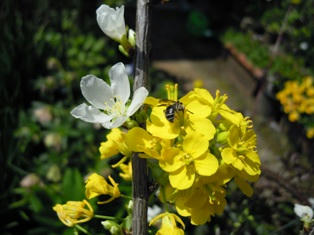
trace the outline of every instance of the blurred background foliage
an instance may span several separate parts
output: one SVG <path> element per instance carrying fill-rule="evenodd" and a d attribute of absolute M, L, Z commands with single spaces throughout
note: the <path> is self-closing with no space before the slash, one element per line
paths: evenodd
<path fill-rule="evenodd" d="M 109 67 L 120 60 L 129 65 L 131 61 L 119 55 L 115 42 L 109 40 L 99 29 L 95 19 L 95 9 L 102 3 L 114 6 L 125 4 L 133 10 L 135 1 L 119 0 L 91 1 L 76 0 L 62 1 L 38 0 L 2 0 L 0 4 L 0 21 L 2 28 L 0 32 L 1 116 L 0 140 L 1 156 L 0 186 L 1 190 L 0 234 L 73 234 L 73 230 L 65 228 L 58 219 L 51 207 L 57 203 L 64 203 L 68 200 L 80 200 L 84 198 L 84 178 L 90 171 L 117 177 L 119 172 L 107 167 L 116 160 L 104 161 L 99 160 L 98 146 L 100 142 L 105 140 L 107 131 L 99 126 L 78 121 L 69 114 L 70 110 L 82 100 L 79 85 L 80 78 L 87 74 L 93 74 L 106 80 Z M 301 80 L 304 75 L 313 75 L 314 59 L 314 22 L 312 18 L 314 14 L 314 1 L 310 0 L 294 4 L 290 0 L 272 1 L 256 0 L 228 1 L 230 0 L 204 2 L 200 0 L 173 1 L 169 2 L 186 12 L 185 25 L 185 33 L 197 38 L 206 38 L 215 37 L 223 43 L 229 42 L 245 54 L 256 65 L 277 76 L 273 83 L 275 92 L 281 90 L 286 80 Z M 273 208 L 275 201 L 266 202 L 257 196 L 249 200 L 243 200 L 235 188 L 229 190 L 228 200 L 230 203 L 222 216 L 214 218 L 210 224 L 198 227 L 188 226 L 187 234 L 206 234 L 210 233 L 247 234 L 280 234 L 288 228 L 291 234 L 296 234 L 300 225 L 293 214 L 291 203 L 282 203 Z M 156 96 L 164 97 L 163 84 L 176 79 L 160 71 L 151 70 L 151 90 Z M 125 199 L 120 199 L 105 207 L 105 215 L 122 217 L 125 213 L 124 207 Z M 97 222 L 91 221 L 88 227 L 92 234 L 105 233 Z M 271 50 L 280 34 L 282 38 L 280 45 L 280 51 L 275 54 Z M 126 194 L 131 192 L 131 182 L 123 182 L 120 190 Z M 94 209 L 98 206 L 93 202 Z"/>

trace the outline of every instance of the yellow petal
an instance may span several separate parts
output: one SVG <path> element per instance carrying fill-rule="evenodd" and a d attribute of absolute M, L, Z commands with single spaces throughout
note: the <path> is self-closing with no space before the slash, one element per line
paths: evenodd
<path fill-rule="evenodd" d="M 211 112 L 211 106 L 210 106 L 207 104 L 202 102 L 198 99 L 194 99 L 194 100 L 187 104 L 185 108 L 186 108 L 187 112 L 189 112 L 194 115 L 200 118 L 205 118 L 209 116 Z"/>
<path fill-rule="evenodd" d="M 213 139 L 214 136 L 216 132 L 216 128 L 215 127 L 209 119 L 205 118 L 200 118 L 195 115 L 189 115 L 189 121 L 187 126 L 186 129 L 187 134 L 194 132 L 197 132 L 202 134 L 203 135 L 209 140 Z"/>
<path fill-rule="evenodd" d="M 209 92 L 208 90 L 201 88 L 195 88 L 194 91 L 197 95 L 210 104 L 211 104 L 215 101 L 214 100 L 212 96 Z"/>
<path fill-rule="evenodd" d="M 239 128 L 234 125 L 230 128 L 228 138 L 228 142 L 230 146 L 235 146 L 239 141 L 241 137 L 241 133 L 240 128 Z"/>
<path fill-rule="evenodd" d="M 113 141 L 109 140 L 105 142 L 101 142 L 99 149 L 101 159 L 105 159 L 113 156 L 118 154 L 119 152 L 117 145 Z"/>
<path fill-rule="evenodd" d="M 218 161 L 215 156 L 208 152 L 207 152 L 200 157 L 194 160 L 194 164 L 196 171 L 199 175 L 206 176 L 210 176 L 214 174 L 217 170 L 219 165 Z"/>
<path fill-rule="evenodd" d="M 177 205 L 177 202 L 176 204 L 176 211 L 177 211 L 179 215 L 186 217 L 187 217 L 191 215 L 190 210 L 191 212 L 190 208 L 186 207 L 181 207 Z"/>
<path fill-rule="evenodd" d="M 237 126 L 239 126 L 242 120 L 243 120 L 243 116 L 242 114 L 231 109 L 227 106 L 228 105 L 222 104 L 219 110 L 219 114 L 225 119 L 229 121 Z"/>
<path fill-rule="evenodd" d="M 257 153 L 257 152 L 252 151 L 247 153 L 246 154 L 246 155 L 251 161 L 256 163 L 260 165 L 261 164 L 260 159 Z"/>
<path fill-rule="evenodd" d="M 177 122 L 172 123 L 166 119 L 164 111 L 166 107 L 164 106 L 157 106 L 153 108 L 150 118 L 150 120 L 147 120 L 146 124 L 146 128 L 148 132 L 149 132 L 154 136 L 164 139 L 172 139 L 176 138 L 179 134 L 180 130 Z"/>
<path fill-rule="evenodd" d="M 240 189 L 246 196 L 251 197 L 253 193 L 253 190 L 251 186 L 245 181 L 239 177 L 237 177 L 236 176 L 235 181 L 237 185 Z"/>
<path fill-rule="evenodd" d="M 234 167 L 239 170 L 241 171 L 244 167 L 244 165 L 242 161 L 243 160 L 241 160 L 238 158 L 236 158 L 235 161 L 232 162 L 233 167 Z"/>
<path fill-rule="evenodd" d="M 143 129 L 138 127 L 135 127 L 128 131 L 128 132 L 125 139 L 126 141 L 126 143 L 129 149 L 134 152 L 144 152 L 143 150 L 146 148 L 145 143 L 150 142 L 148 141 L 152 140 L 152 136 L 147 132 Z"/>
<path fill-rule="evenodd" d="M 183 160 L 183 154 L 185 153 L 176 148 L 167 148 L 162 151 L 162 158 L 159 162 L 160 167 L 165 171 L 168 172 L 172 172 L 177 170 L 185 165 L 184 161 Z"/>
<path fill-rule="evenodd" d="M 160 158 L 160 154 L 159 149 L 161 148 L 159 139 L 149 134 L 148 132 L 141 128 L 137 127 L 130 129 L 130 131 L 126 134 L 125 141 L 127 146 L 130 151 L 137 152 L 143 152 L 147 155 L 145 156 L 140 156 L 143 157 L 147 157 L 159 159 Z"/>
<path fill-rule="evenodd" d="M 245 172 L 251 176 L 259 175 L 261 173 L 260 166 L 260 165 L 251 161 L 245 161 L 245 164 L 243 164 L 243 168 Z"/>
<path fill-rule="evenodd" d="M 221 153 L 222 158 L 225 163 L 227 164 L 231 164 L 237 159 L 236 156 L 237 156 L 235 151 L 231 148 L 225 148 Z"/>
<path fill-rule="evenodd" d="M 208 148 L 209 144 L 209 143 L 206 137 L 199 133 L 194 132 L 189 134 L 184 138 L 183 145 L 183 149 L 186 153 L 190 154 L 193 158 L 196 158 L 203 154 Z"/>
<path fill-rule="evenodd" d="M 86 185 L 85 186 L 86 189 L 85 194 L 87 199 L 90 199 L 99 196 L 99 195 L 108 194 L 109 190 L 109 186 L 106 180 L 102 176 L 95 173 L 94 173 L 90 175 L 86 181 Z"/>
<path fill-rule="evenodd" d="M 191 224 L 195 225 L 199 225 L 204 224 L 208 221 L 210 220 L 210 216 L 212 213 L 208 205 L 206 204 L 201 208 L 203 209 L 197 208 L 193 208 L 191 212 Z"/>
<path fill-rule="evenodd" d="M 144 104 L 145 104 L 149 105 L 154 106 L 158 105 L 159 101 L 160 100 L 154 97 L 149 96 L 149 97 L 146 98 L 144 102 Z"/>
<path fill-rule="evenodd" d="M 191 187 L 195 179 L 195 171 L 192 169 L 188 169 L 188 168 L 184 166 L 177 170 L 177 171 L 169 173 L 169 179 L 171 186 L 177 189 L 182 190 L 187 189 Z"/>

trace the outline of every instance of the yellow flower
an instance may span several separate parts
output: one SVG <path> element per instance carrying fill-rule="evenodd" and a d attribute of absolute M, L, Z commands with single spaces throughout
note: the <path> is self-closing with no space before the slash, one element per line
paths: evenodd
<path fill-rule="evenodd" d="M 180 223 L 184 230 L 185 226 L 182 220 L 175 214 L 167 212 L 164 213 L 160 214 L 155 217 L 150 221 L 149 226 L 150 226 L 156 223 L 157 220 L 162 219 L 162 223 L 160 228 L 157 232 L 156 235 L 184 235 L 184 231 L 182 229 L 178 228 L 176 222 Z"/>
<path fill-rule="evenodd" d="M 90 175 L 86 181 L 86 189 L 85 193 L 87 198 L 90 199 L 96 197 L 100 195 L 108 195 L 111 197 L 110 198 L 104 201 L 100 202 L 97 203 L 99 204 L 103 204 L 108 203 L 115 199 L 116 198 L 120 197 L 120 192 L 118 186 L 118 185 L 110 176 L 108 177 L 111 184 L 112 185 L 108 184 L 104 177 L 95 173 L 94 173 Z"/>
<path fill-rule="evenodd" d="M 210 117 L 211 120 L 215 120 L 218 114 L 226 120 L 238 126 L 243 118 L 242 114 L 233 110 L 228 107 L 225 103 L 228 97 L 225 95 L 221 96 L 219 90 L 216 91 L 216 95 L 215 100 L 211 95 L 206 89 L 196 88 L 193 91 L 189 92 L 186 96 L 182 97 L 181 102 L 187 103 L 187 107 L 192 106 L 189 110 L 193 113 L 196 113 L 201 116 L 202 115 L 205 117 Z"/>
<path fill-rule="evenodd" d="M 162 139 L 153 136 L 149 133 L 143 129 L 138 127 L 135 127 L 128 131 L 128 132 L 125 139 L 126 143 L 126 144 L 131 151 L 136 152 L 142 152 L 149 156 L 153 158 L 158 159 L 160 158 L 160 151 L 163 145 L 167 145 L 169 141 L 160 140 Z M 145 157 L 142 153 L 139 157 Z"/>
<path fill-rule="evenodd" d="M 132 163 L 130 160 L 128 164 L 121 164 L 120 163 L 119 168 L 123 171 L 119 173 L 119 176 L 125 180 L 127 181 L 131 181 L 132 179 Z"/>
<path fill-rule="evenodd" d="M 314 138 L 314 127 L 310 128 L 309 127 L 306 131 L 306 135 L 308 139 L 310 139 Z"/>
<path fill-rule="evenodd" d="M 244 131 L 239 128 L 235 126 L 232 126 L 229 131 L 228 141 L 229 147 L 224 148 L 221 153 L 222 158 L 225 163 L 232 166 L 236 169 L 240 171 L 244 171 L 251 176 L 260 174 L 260 160 L 258 155 L 256 151 L 256 136 L 253 130 L 249 128 Z"/>
<path fill-rule="evenodd" d="M 288 118 L 290 122 L 294 122 L 298 120 L 299 120 L 300 115 L 299 114 L 297 111 L 294 111 L 289 114 Z"/>
<path fill-rule="evenodd" d="M 209 221 L 213 215 L 222 213 L 226 204 L 225 195 L 226 193 L 224 188 L 218 185 L 212 184 L 206 184 L 201 180 L 196 183 L 190 188 L 182 191 L 178 191 L 175 196 L 175 203 L 177 212 L 182 216 L 191 217 L 191 223 L 194 225 L 200 225 L 205 223 Z"/>
<path fill-rule="evenodd" d="M 162 158 L 159 162 L 160 167 L 165 171 L 169 173 L 169 180 L 172 187 L 182 190 L 191 187 L 195 179 L 196 174 L 204 176 L 208 176 L 212 175 L 217 171 L 218 167 L 218 161 L 215 156 L 211 154 L 208 150 L 208 140 L 202 135 L 196 133 L 192 134 L 188 134 L 184 139 L 182 145 L 182 149 L 171 147 L 162 149 Z"/>
<path fill-rule="evenodd" d="M 194 132 L 198 132 L 207 137 L 208 140 L 211 140 L 214 136 L 216 131 L 214 126 L 210 120 L 205 117 L 208 117 L 211 111 L 211 107 L 206 104 L 201 102 L 193 92 L 190 92 L 179 100 L 184 106 L 183 116 L 181 112 L 175 113 L 175 118 L 174 122 L 170 122 L 165 115 L 165 111 L 167 107 L 167 102 L 160 101 L 156 102 L 156 100 L 152 98 L 146 99 L 146 103 L 150 104 L 153 106 L 151 114 L 149 120 L 147 120 L 146 127 L 147 131 L 151 133 L 154 136 L 164 139 L 173 139 L 179 136 L 188 133 Z M 172 102 L 177 102 L 177 96 L 176 85 L 174 88 L 168 87 L 168 99 L 174 101 Z"/>
<path fill-rule="evenodd" d="M 94 215 L 94 213 L 93 209 L 89 203 L 85 200 L 81 201 L 69 201 L 65 204 L 61 205 L 62 204 L 56 204 L 53 208 L 54 211 L 56 211 L 58 216 L 62 223 L 69 227 L 73 227 L 75 224 L 87 222 L 87 221 L 91 220 Z"/>
<path fill-rule="evenodd" d="M 111 130 L 111 131 L 107 136 L 107 140 L 106 142 L 102 142 L 99 148 L 100 153 L 101 155 L 101 159 L 103 159 L 111 157 L 119 153 L 119 152 L 126 156 L 130 155 L 131 153 L 128 149 L 125 143 L 124 139 L 126 134 L 123 132 L 118 128 L 115 128 Z"/>

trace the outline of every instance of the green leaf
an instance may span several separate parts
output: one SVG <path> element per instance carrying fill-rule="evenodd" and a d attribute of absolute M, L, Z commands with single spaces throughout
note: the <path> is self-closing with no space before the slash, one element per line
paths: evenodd
<path fill-rule="evenodd" d="M 66 201 L 75 201 L 82 200 L 84 197 L 84 183 L 83 178 L 80 173 L 78 169 L 74 168 L 68 168 L 65 173 L 63 179 L 62 185 L 63 199 Z"/>

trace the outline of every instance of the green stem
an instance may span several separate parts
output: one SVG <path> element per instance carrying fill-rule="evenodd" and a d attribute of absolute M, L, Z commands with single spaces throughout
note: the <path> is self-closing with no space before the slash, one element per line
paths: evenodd
<path fill-rule="evenodd" d="M 94 215 L 95 218 L 103 219 L 114 220 L 122 220 L 122 218 L 118 218 L 110 216 L 98 215 Z"/>
<path fill-rule="evenodd" d="M 120 194 L 121 197 L 124 198 L 132 200 L 132 197 L 128 196 L 129 195 Z"/>
<path fill-rule="evenodd" d="M 86 234 L 90 235 L 90 233 L 85 229 L 81 226 L 77 224 L 75 226 L 76 229 Z"/>

